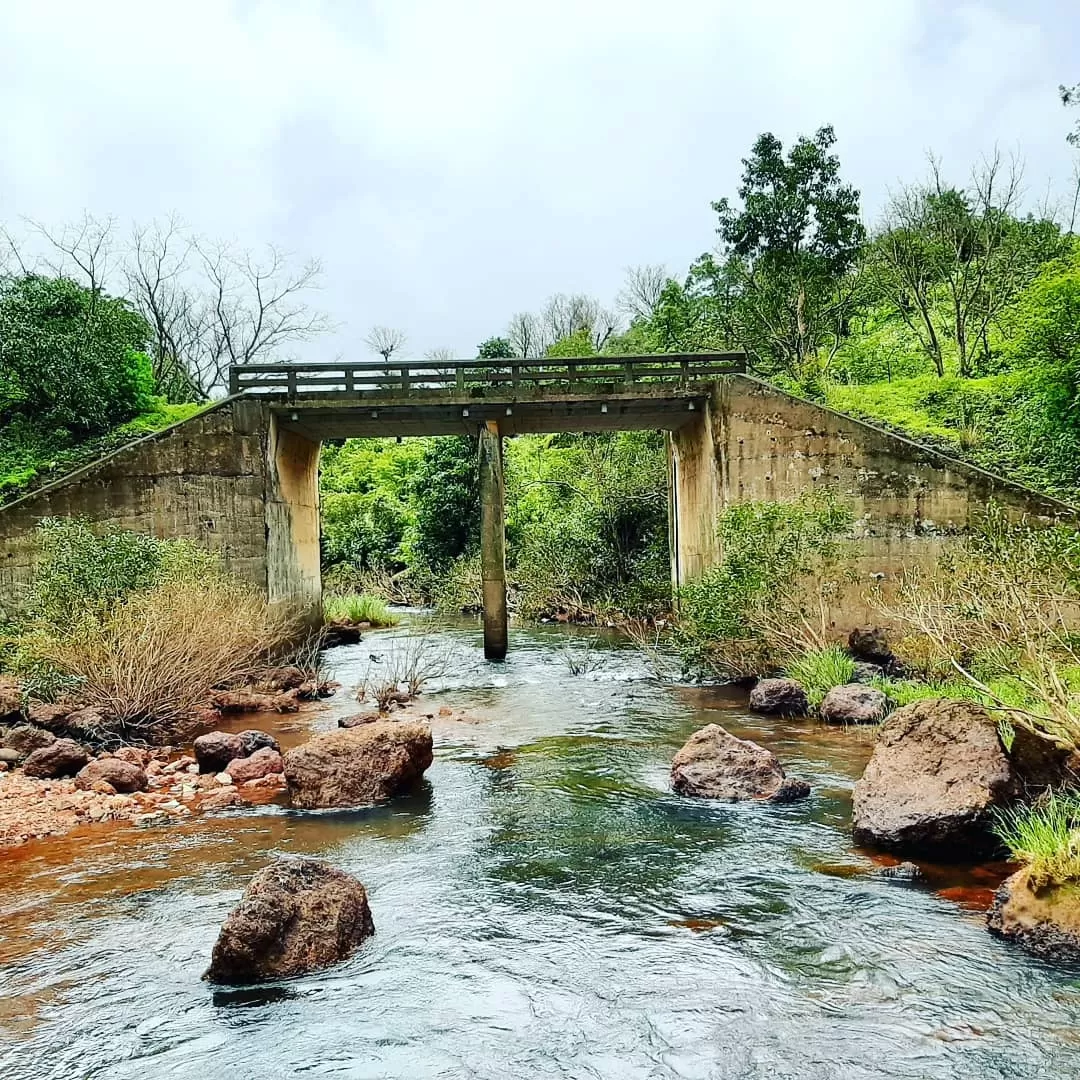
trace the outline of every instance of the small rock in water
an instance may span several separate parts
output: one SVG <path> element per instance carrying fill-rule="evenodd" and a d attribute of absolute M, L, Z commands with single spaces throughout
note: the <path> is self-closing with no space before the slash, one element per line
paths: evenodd
<path fill-rule="evenodd" d="M 805 690 L 796 680 L 785 678 L 761 679 L 750 692 L 749 705 L 751 710 L 767 714 L 787 716 L 804 716 L 808 712 L 809 704 Z"/>
<path fill-rule="evenodd" d="M 998 889 L 987 917 L 988 928 L 994 934 L 1014 942 L 1030 953 L 1050 961 L 1080 962 L 1080 897 L 1075 883 L 1064 885 L 1040 885 L 1033 882 L 1029 869 L 1022 869 L 1007 879 Z"/>
<path fill-rule="evenodd" d="M 787 777 L 775 755 L 754 742 L 737 738 L 718 725 L 712 724 L 694 733 L 674 757 L 671 770 L 673 789 L 680 794 L 733 801 L 753 799 L 780 802 L 790 801 L 807 796 L 811 787 L 804 781 Z"/>
<path fill-rule="evenodd" d="M 238 784 L 253 780 L 260 779 L 272 773 L 281 773 L 283 769 L 283 760 L 279 752 L 269 747 L 263 747 L 248 757 L 235 759 L 230 763 L 224 771 L 232 777 L 233 783 Z"/>
<path fill-rule="evenodd" d="M 885 694 L 876 688 L 858 684 L 849 684 L 835 687 L 828 692 L 822 702 L 820 709 L 821 718 L 828 723 L 843 724 L 867 724 L 878 723 L 884 719 L 887 706 Z"/>
<path fill-rule="evenodd" d="M 76 787 L 94 790 L 94 783 L 104 782 L 117 792 L 128 793 L 146 791 L 148 784 L 148 777 L 144 770 L 132 763 L 113 757 L 106 757 L 89 762 L 76 776 Z"/>
<path fill-rule="evenodd" d="M 879 867 L 875 873 L 879 877 L 897 883 L 912 883 L 922 881 L 926 878 L 920 867 L 916 864 L 905 860 L 895 865 Z"/>
<path fill-rule="evenodd" d="M 238 734 L 229 732 L 215 731 L 200 736 L 194 740 L 194 754 L 201 771 L 205 773 L 217 773 L 223 771 L 233 759 L 245 756 L 243 742 Z"/>
<path fill-rule="evenodd" d="M 222 926 L 205 978 L 215 983 L 235 985 L 299 975 L 323 968 L 347 958 L 375 930 L 365 888 L 358 880 L 323 862 L 312 859 L 282 860 L 257 873 L 248 886 L 241 900 Z"/>

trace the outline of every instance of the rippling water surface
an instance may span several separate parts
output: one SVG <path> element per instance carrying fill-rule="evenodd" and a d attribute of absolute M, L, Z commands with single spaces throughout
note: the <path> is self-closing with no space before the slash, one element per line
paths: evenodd
<path fill-rule="evenodd" d="M 611 648 L 596 671 L 572 677 L 561 653 L 568 634 L 558 629 L 514 632 L 510 661 L 497 667 L 478 660 L 478 632 L 458 627 L 442 635 L 459 650 L 454 673 L 428 702 L 467 710 L 474 722 L 436 721 L 437 756 L 421 794 L 373 811 L 299 814 L 277 807 L 152 830 L 101 828 L 0 856 L 0 1076 L 7 1080 L 146 1077 L 519 1078 L 1019 1078 L 1080 1076 L 1080 972 L 1046 967 L 987 935 L 978 906 L 999 875 L 995 869 L 937 871 L 926 889 L 889 883 L 849 844 L 850 788 L 870 752 L 867 733 L 755 719 L 724 691 L 674 690 L 651 682 L 635 652 Z M 249 990 L 216 990 L 201 980 L 217 930 L 250 876 L 275 855 L 316 854 L 359 876 L 369 888 L 377 933 L 351 961 L 319 975 Z M 809 801 L 782 807 L 710 804 L 673 797 L 666 782 L 669 758 L 692 730 L 712 721 L 767 744 L 814 787 Z M 394 647 L 392 633 L 329 654 L 345 689 L 327 711 L 300 719 L 300 727 L 333 727 L 369 660 Z M 282 741 L 298 741 L 297 717 L 285 717 Z"/>

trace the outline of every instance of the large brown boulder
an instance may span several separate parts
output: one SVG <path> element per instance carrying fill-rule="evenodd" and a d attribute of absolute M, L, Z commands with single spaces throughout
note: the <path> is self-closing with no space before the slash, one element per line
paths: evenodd
<path fill-rule="evenodd" d="M 826 694 L 820 706 L 820 715 L 825 722 L 839 724 L 861 724 L 878 723 L 884 719 L 887 707 L 886 695 L 881 691 L 869 686 L 854 683 L 835 687 Z"/>
<path fill-rule="evenodd" d="M 1015 942 L 1027 951 L 1046 959 L 1058 961 L 1080 962 L 1080 883 L 1036 887 L 1027 868 L 1012 875 L 997 890 L 992 907 L 987 915 L 987 925 L 992 933 Z"/>
<path fill-rule="evenodd" d="M 787 716 L 803 716 L 808 712 L 809 704 L 805 690 L 796 680 L 785 678 L 761 679 L 750 692 L 749 707 L 754 711 L 769 714 Z"/>
<path fill-rule="evenodd" d="M 935 699 L 915 703 L 895 711 L 880 728 L 871 759 L 854 789 L 854 841 L 889 850 L 929 854 L 982 853 L 996 846 L 991 831 L 993 810 L 1011 800 L 1015 790 L 1014 773 L 1001 743 L 996 723 L 983 707 L 971 702 Z"/>
<path fill-rule="evenodd" d="M 347 958 L 374 930 L 365 888 L 358 880 L 325 863 L 311 858 L 279 861 L 256 874 L 221 928 L 205 978 L 216 983 L 238 985 L 262 980 L 296 976 L 326 967 Z"/>
<path fill-rule="evenodd" d="M 355 728 L 324 733 L 289 751 L 284 758 L 284 771 L 293 805 L 304 809 L 368 805 L 388 798 L 414 785 L 432 762 L 432 736 L 428 726 L 413 722 L 379 722 Z"/>
<path fill-rule="evenodd" d="M 880 627 L 873 626 L 855 627 L 850 633 L 848 640 L 848 650 L 852 656 L 859 660 L 880 664 L 886 664 L 893 658 L 886 630 Z"/>
<path fill-rule="evenodd" d="M 230 762 L 236 758 L 246 756 L 244 742 L 239 734 L 220 731 L 213 731 L 196 737 L 193 748 L 200 773 L 216 774 L 224 770 Z"/>
<path fill-rule="evenodd" d="M 69 739 L 58 739 L 50 744 L 33 751 L 26 759 L 23 766 L 25 775 L 37 779 L 51 779 L 74 776 L 91 760 L 88 751 L 78 743 Z"/>
<path fill-rule="evenodd" d="M 17 751 L 21 757 L 26 757 L 36 750 L 50 745 L 58 740 L 55 734 L 45 729 L 26 724 L 22 724 L 5 730 L 0 740 L 0 746 Z"/>
<path fill-rule="evenodd" d="M 0 675 L 0 722 L 11 721 L 16 721 L 21 718 L 23 711 L 23 704 L 21 688 L 17 680 L 10 677 Z"/>
<path fill-rule="evenodd" d="M 96 782 L 103 781 L 109 784 L 116 792 L 125 794 L 146 791 L 148 784 L 148 777 L 142 768 L 130 762 L 113 757 L 106 757 L 91 761 L 79 771 L 76 777 L 76 787 L 85 790 L 92 790 Z"/>
<path fill-rule="evenodd" d="M 782 802 L 801 798 L 809 794 L 809 785 L 804 781 L 787 777 L 777 758 L 770 751 L 751 741 L 739 739 L 717 725 L 711 724 L 694 733 L 674 757 L 671 770 L 673 790 L 684 795 L 733 801 L 752 799 Z"/>

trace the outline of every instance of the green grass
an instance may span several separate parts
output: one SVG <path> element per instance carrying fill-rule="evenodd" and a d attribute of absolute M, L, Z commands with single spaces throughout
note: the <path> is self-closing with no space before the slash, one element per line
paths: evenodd
<path fill-rule="evenodd" d="M 141 437 L 158 431 L 191 417 L 209 406 L 204 403 L 169 404 L 157 398 L 150 409 L 106 434 L 79 442 L 65 429 L 45 430 L 31 422 L 11 423 L 0 431 L 0 505 L 15 499 Z"/>
<path fill-rule="evenodd" d="M 324 601 L 324 617 L 330 622 L 346 622 L 354 625 L 366 623 L 375 628 L 396 626 L 400 620 L 398 616 L 392 612 L 381 598 L 366 594 L 328 595 Z"/>
<path fill-rule="evenodd" d="M 855 672 L 855 660 L 840 647 L 835 645 L 823 649 L 808 652 L 787 667 L 786 674 L 801 684 L 805 690 L 811 707 L 818 708 L 828 691 L 837 686 L 852 683 Z"/>
<path fill-rule="evenodd" d="M 1058 884 L 1080 881 L 1080 794 L 1052 792 L 1033 805 L 999 811 L 995 822 L 995 832 L 1009 850 L 1013 859 L 1029 869 L 1033 885 Z"/>

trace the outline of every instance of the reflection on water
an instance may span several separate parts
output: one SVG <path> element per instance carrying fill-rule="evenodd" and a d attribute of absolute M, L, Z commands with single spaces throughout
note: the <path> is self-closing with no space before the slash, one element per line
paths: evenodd
<path fill-rule="evenodd" d="M 278 805 L 151 830 L 105 827 L 0 855 L 0 1076 L 7 1080 L 146 1077 L 588 1077 L 619 1078 L 812 1077 L 1007 1078 L 1080 1075 L 1080 973 L 1042 966 L 987 935 L 978 910 L 1004 869 L 927 867 L 921 881 L 909 884 L 877 875 L 879 861 L 850 847 L 850 788 L 871 750 L 868 732 L 750 717 L 738 692 L 663 688 L 651 682 L 634 652 L 612 647 L 599 671 L 573 678 L 562 658 L 565 628 L 518 631 L 506 665 L 485 665 L 472 627 L 444 631 L 456 648 L 453 672 L 431 695 L 431 705 L 468 709 L 481 723 L 436 719 L 437 756 L 422 792 L 384 807 L 347 813 L 296 813 Z M 201 980 L 218 927 L 250 876 L 275 854 L 316 854 L 359 876 L 369 888 L 377 933 L 348 963 L 311 977 L 250 989 L 216 990 Z M 815 787 L 809 800 L 787 806 L 721 805 L 675 798 L 666 783 L 670 756 L 692 730 L 711 721 L 763 742 Z M 320 712 L 270 722 L 326 728 L 355 706 L 348 693 L 376 654 L 395 647 L 392 631 L 330 654 L 343 692 Z"/>

